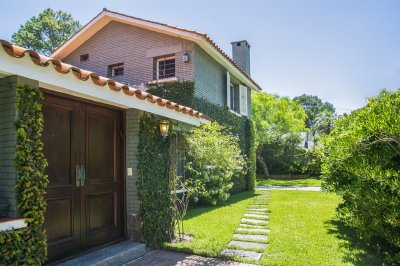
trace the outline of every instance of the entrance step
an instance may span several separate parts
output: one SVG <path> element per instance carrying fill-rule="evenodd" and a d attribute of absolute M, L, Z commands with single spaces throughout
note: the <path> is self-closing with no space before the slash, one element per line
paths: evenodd
<path fill-rule="evenodd" d="M 57 265 L 66 266 L 87 266 L 91 265 L 95 266 L 122 265 L 145 255 L 147 251 L 145 244 L 135 242 L 131 241 L 124 241 L 119 243 L 109 246 L 103 248 L 92 252 L 71 260 L 65 262 Z"/>

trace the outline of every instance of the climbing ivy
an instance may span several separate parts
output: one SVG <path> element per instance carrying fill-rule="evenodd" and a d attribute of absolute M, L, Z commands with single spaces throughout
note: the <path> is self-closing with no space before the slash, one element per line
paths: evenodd
<path fill-rule="evenodd" d="M 239 145 L 247 160 L 247 171 L 240 175 L 233 176 L 232 180 L 234 184 L 232 188 L 231 192 L 236 192 L 254 189 L 255 183 L 255 138 L 254 140 L 255 133 L 253 123 L 253 121 L 245 117 L 239 116 L 231 112 L 227 107 L 223 107 L 214 104 L 202 98 L 195 98 L 195 109 L 206 114 L 223 126 L 232 134 L 239 137 Z"/>
<path fill-rule="evenodd" d="M 184 81 L 182 82 L 169 83 L 161 86 L 153 86 L 147 91 L 153 94 L 192 108 L 204 113 L 223 126 L 232 134 L 239 137 L 239 145 L 244 154 L 247 158 L 248 163 L 247 172 L 239 176 L 234 176 L 232 179 L 234 185 L 231 192 L 236 192 L 254 189 L 255 183 L 255 130 L 251 120 L 233 113 L 226 107 L 223 107 L 212 103 L 203 98 L 198 98 L 194 96 L 195 86 L 193 81 Z"/>
<path fill-rule="evenodd" d="M 195 102 L 194 101 L 194 83 L 191 81 L 183 81 L 181 82 L 169 83 L 159 86 L 152 86 L 146 91 L 154 95 L 161 97 L 188 107 L 194 107 Z"/>
<path fill-rule="evenodd" d="M 18 116 L 16 124 L 17 136 L 17 140 L 16 151 L 14 160 L 18 178 L 16 187 L 18 203 L 17 207 L 20 211 L 28 226 L 24 229 L 5 231 L 0 233 L 0 244 L 1 248 L 0 265 L 39 265 L 44 263 L 47 253 L 46 237 L 42 228 L 46 206 L 46 202 L 44 198 L 45 190 L 48 183 L 48 178 L 44 173 L 47 163 L 43 153 L 43 145 L 41 138 L 44 125 L 43 118 L 41 101 L 43 97 L 41 92 L 38 88 L 34 88 L 27 86 L 21 86 L 17 88 L 17 104 Z"/>
<path fill-rule="evenodd" d="M 173 217 L 171 197 L 171 181 L 169 177 L 170 160 L 169 155 L 169 149 L 172 136 L 170 134 L 166 137 L 161 136 L 159 129 L 159 119 L 155 116 L 146 114 L 140 119 L 140 126 L 138 152 L 138 184 L 140 204 L 140 211 L 143 227 L 141 232 L 144 240 L 147 245 L 152 248 L 160 248 L 163 242 L 170 240 L 173 233 Z"/>

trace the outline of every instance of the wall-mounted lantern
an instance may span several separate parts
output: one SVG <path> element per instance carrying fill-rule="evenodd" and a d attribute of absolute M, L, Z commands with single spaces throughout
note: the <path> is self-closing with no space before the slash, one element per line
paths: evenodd
<path fill-rule="evenodd" d="M 182 57 L 183 62 L 189 62 L 190 58 L 190 56 L 188 52 L 185 52 Z"/>
<path fill-rule="evenodd" d="M 162 120 L 160 123 L 159 128 L 160 126 L 160 132 L 163 137 L 166 137 L 168 134 L 169 128 L 170 126 L 168 121 L 166 120 Z"/>

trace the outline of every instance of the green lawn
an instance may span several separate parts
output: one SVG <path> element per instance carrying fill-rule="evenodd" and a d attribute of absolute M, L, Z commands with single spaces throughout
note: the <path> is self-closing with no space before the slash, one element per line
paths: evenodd
<path fill-rule="evenodd" d="M 340 198 L 335 195 L 309 191 L 282 191 L 276 190 L 268 192 L 270 198 L 268 207 L 271 212 L 268 226 L 271 230 L 269 237 L 269 245 L 262 256 L 260 264 L 265 265 L 382 265 L 383 263 L 379 256 L 367 249 L 364 243 L 357 238 L 353 230 L 346 227 L 335 219 L 335 209 L 340 202 Z M 248 205 L 254 200 L 254 196 L 261 193 L 244 192 L 233 195 L 228 201 L 217 206 L 201 207 L 190 209 L 184 224 L 186 234 L 193 236 L 193 241 L 189 243 L 165 243 L 165 248 L 182 252 L 214 257 L 221 257 L 220 253 L 227 245 L 235 232 Z"/>
<path fill-rule="evenodd" d="M 308 178 L 304 179 L 257 179 L 257 185 L 266 186 L 293 186 L 321 186 L 321 180 L 317 178 Z"/>
<path fill-rule="evenodd" d="M 353 230 L 347 228 L 335 219 L 335 209 L 340 201 L 339 197 L 335 195 L 318 192 L 292 191 L 271 191 L 271 195 L 270 208 L 271 212 L 269 225 L 271 230 L 270 237 L 270 244 L 261 260 L 261 264 L 268 265 L 382 265 L 382 262 L 377 255 L 367 250 L 365 245 L 356 237 Z"/>
<path fill-rule="evenodd" d="M 166 248 L 183 252 L 214 257 L 220 257 L 220 253 L 228 244 L 236 230 L 247 207 L 253 200 L 254 192 L 242 192 L 231 196 L 227 202 L 214 206 L 199 207 L 189 210 L 184 225 L 186 234 L 193 236 L 193 241 L 190 243 L 172 243 L 164 244 Z"/>

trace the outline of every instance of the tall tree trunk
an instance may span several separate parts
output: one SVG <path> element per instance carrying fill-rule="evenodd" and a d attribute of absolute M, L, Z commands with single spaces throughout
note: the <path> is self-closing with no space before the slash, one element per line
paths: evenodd
<path fill-rule="evenodd" d="M 257 162 L 261 167 L 263 174 L 267 177 L 269 177 L 269 174 L 267 165 L 264 160 L 261 154 L 259 153 L 261 152 L 257 152 L 257 157 L 256 155 L 257 161 Z"/>

